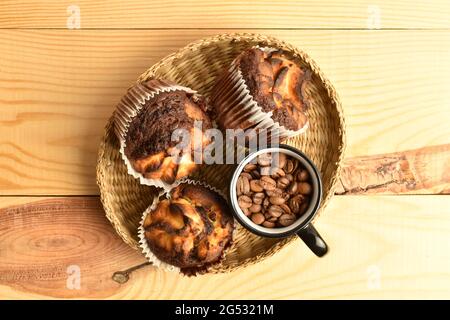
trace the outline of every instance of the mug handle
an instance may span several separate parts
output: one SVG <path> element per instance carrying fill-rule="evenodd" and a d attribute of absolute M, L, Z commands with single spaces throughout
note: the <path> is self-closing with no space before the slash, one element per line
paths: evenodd
<path fill-rule="evenodd" d="M 328 246 L 320 235 L 311 223 L 310 223 L 302 229 L 301 230 L 297 232 L 297 234 L 304 242 L 310 249 L 311 251 L 319 257 L 323 257 L 328 251 Z"/>

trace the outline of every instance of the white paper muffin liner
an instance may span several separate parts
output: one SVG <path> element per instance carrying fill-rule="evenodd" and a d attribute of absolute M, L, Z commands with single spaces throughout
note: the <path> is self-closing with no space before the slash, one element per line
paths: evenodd
<path fill-rule="evenodd" d="M 160 200 L 160 198 L 166 195 L 167 191 L 163 190 L 155 197 L 152 204 L 143 212 L 142 216 L 138 230 L 139 244 L 143 254 L 146 258 L 153 266 L 157 268 L 165 271 L 176 272 L 180 272 L 180 268 L 166 263 L 160 260 L 157 256 L 153 254 L 148 245 L 145 235 L 144 223 L 147 216 L 149 214 L 154 210 L 155 210 Z"/>
<path fill-rule="evenodd" d="M 141 184 L 162 188 L 165 190 L 170 190 L 173 185 L 166 183 L 160 179 L 151 179 L 147 178 L 142 174 L 134 169 L 129 159 L 125 154 L 126 140 L 127 131 L 132 120 L 140 111 L 148 100 L 163 92 L 170 92 L 180 90 L 192 94 L 197 95 L 197 92 L 187 87 L 181 86 L 162 80 L 153 80 L 151 88 L 145 86 L 140 83 L 136 83 L 133 87 L 130 88 L 126 94 L 121 100 L 114 113 L 114 129 L 120 143 L 120 154 L 127 168 L 127 172 L 135 178 L 138 179 Z"/>
<path fill-rule="evenodd" d="M 308 121 L 305 126 L 298 130 L 289 130 L 272 119 L 272 112 L 264 112 L 251 95 L 240 70 L 236 57 L 229 68 L 218 82 L 220 85 L 215 88 L 211 96 L 211 101 L 216 109 L 216 121 L 224 128 L 241 128 L 248 123 L 248 127 L 252 127 L 257 130 L 262 129 L 282 140 L 301 134 L 308 129 L 309 123 Z M 255 46 L 254 48 L 269 52 L 278 50 L 274 48 L 262 47 Z"/>
<path fill-rule="evenodd" d="M 164 271 L 182 273 L 180 268 L 169 264 L 160 260 L 151 250 L 145 237 L 144 223 L 147 216 L 149 214 L 156 208 L 161 198 L 163 197 L 170 199 L 172 190 L 162 190 L 154 199 L 152 204 L 143 212 L 138 231 L 139 244 L 143 254 L 150 263 L 157 268 Z M 171 187 L 174 188 L 181 184 L 189 184 L 201 186 L 219 194 L 227 202 L 227 198 L 222 191 L 204 182 L 184 178 L 175 182 Z M 231 242 L 222 252 L 221 256 L 217 262 L 205 267 L 205 271 L 207 272 L 208 268 L 222 261 L 230 249 L 237 232 L 237 224 L 233 216 L 233 229 Z"/>

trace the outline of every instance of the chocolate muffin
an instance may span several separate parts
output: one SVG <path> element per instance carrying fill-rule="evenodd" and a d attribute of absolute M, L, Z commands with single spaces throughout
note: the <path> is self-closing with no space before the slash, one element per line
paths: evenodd
<path fill-rule="evenodd" d="M 254 48 L 245 51 L 238 57 L 237 61 L 248 89 L 253 98 L 264 112 L 271 113 L 272 119 L 287 129 L 297 131 L 306 125 L 307 119 L 305 113 L 307 106 L 307 102 L 304 98 L 302 92 L 305 81 L 309 80 L 310 74 L 308 70 L 304 70 L 292 60 L 282 51 L 271 51 Z"/>
<path fill-rule="evenodd" d="M 231 211 L 224 199 L 215 192 L 205 187 L 184 183 L 172 189 L 170 199 L 161 200 L 153 211 L 147 215 L 143 225 L 145 238 L 150 249 L 155 256 L 162 261 L 180 268 L 184 271 L 198 270 L 219 261 L 222 256 L 223 250 L 231 244 L 234 225 Z"/>
<path fill-rule="evenodd" d="M 217 82 L 212 92 L 211 99 L 214 109 L 214 116 L 222 129 L 258 129 L 277 130 L 282 139 L 301 133 L 308 127 L 308 120 L 305 112 L 309 106 L 304 94 L 305 86 L 311 78 L 311 72 L 301 66 L 286 52 L 277 49 L 255 47 L 244 51 L 234 60 L 231 66 Z"/>
<path fill-rule="evenodd" d="M 203 147 L 208 142 L 203 133 L 213 126 L 207 113 L 207 106 L 204 98 L 196 94 L 181 90 L 162 92 L 147 100 L 135 117 L 130 122 L 126 133 L 124 153 L 134 169 L 148 179 L 158 179 L 168 184 L 172 184 L 175 180 L 185 177 L 194 171 L 198 167 L 194 162 L 194 121 L 201 121 L 201 142 L 195 142 Z M 172 133 L 178 129 L 184 129 L 190 133 L 191 143 L 187 147 L 177 148 L 179 141 L 172 139 Z M 145 86 L 154 86 L 152 81 L 141 84 Z"/>

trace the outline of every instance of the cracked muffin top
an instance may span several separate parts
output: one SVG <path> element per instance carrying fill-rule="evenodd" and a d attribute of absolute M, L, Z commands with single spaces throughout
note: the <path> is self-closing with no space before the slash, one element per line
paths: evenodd
<path fill-rule="evenodd" d="M 310 80 L 311 72 L 299 66 L 293 59 L 289 58 L 285 52 L 278 50 L 269 50 L 257 48 L 252 48 L 241 53 L 236 60 L 245 82 L 253 98 L 258 104 L 264 112 L 272 112 L 271 118 L 287 129 L 296 131 L 302 129 L 308 122 L 305 114 L 308 104 L 303 94 L 305 84 Z"/>
<path fill-rule="evenodd" d="M 192 144 L 189 153 L 188 148 L 181 150 L 176 150 L 176 145 L 180 142 L 172 139 L 173 132 L 177 129 L 185 129 L 193 136 L 194 125 L 195 121 L 201 121 L 202 135 L 202 145 L 204 146 L 207 142 L 203 134 L 205 130 L 212 128 L 212 123 L 207 113 L 207 106 L 204 98 L 198 95 L 180 90 L 163 92 L 148 100 L 136 116 L 131 120 L 125 139 L 125 147 L 124 152 L 134 169 L 150 179 L 160 179 L 164 182 L 171 184 L 176 180 L 184 177 L 193 172 L 197 167 L 193 160 L 194 149 Z M 181 160 L 175 161 L 174 155 L 181 156 Z"/>
<path fill-rule="evenodd" d="M 231 211 L 225 200 L 217 193 L 205 187 L 191 184 L 181 184 L 172 190 L 170 199 L 164 199 L 159 202 L 156 207 L 146 218 L 144 222 L 145 236 L 150 249 L 160 260 L 185 270 L 202 268 L 219 261 L 222 256 L 223 250 L 231 244 L 234 222 Z"/>

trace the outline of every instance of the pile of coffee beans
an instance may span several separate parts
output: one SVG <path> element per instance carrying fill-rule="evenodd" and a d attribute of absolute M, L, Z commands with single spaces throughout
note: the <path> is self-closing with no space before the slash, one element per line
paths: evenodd
<path fill-rule="evenodd" d="M 285 227 L 290 225 L 296 221 L 308 208 L 312 191 L 312 186 L 309 173 L 298 160 L 281 152 L 276 154 L 266 153 L 262 154 L 257 157 L 256 162 L 252 162 L 246 165 L 240 175 L 237 182 L 236 190 L 238 198 L 238 203 L 245 215 L 251 219 L 254 223 L 268 228 Z"/>

